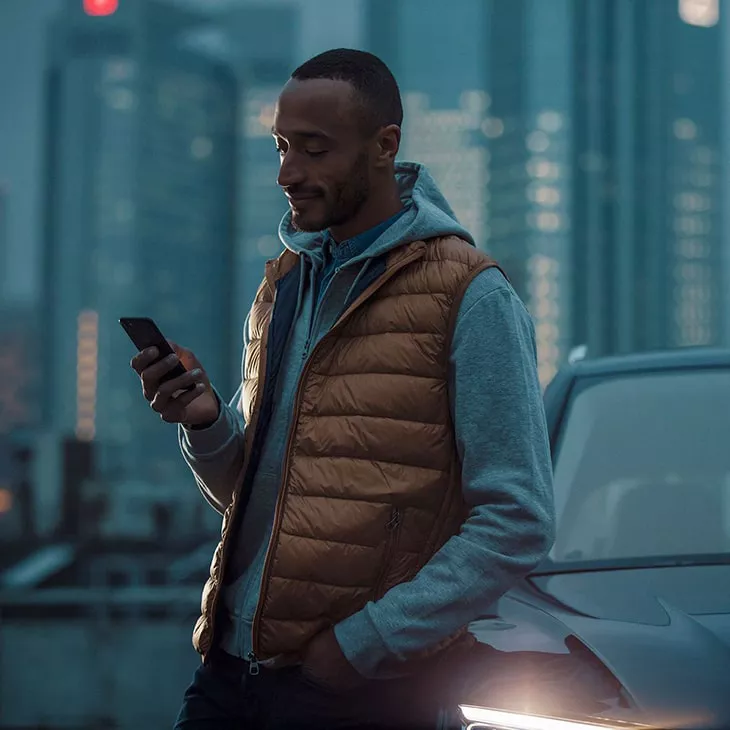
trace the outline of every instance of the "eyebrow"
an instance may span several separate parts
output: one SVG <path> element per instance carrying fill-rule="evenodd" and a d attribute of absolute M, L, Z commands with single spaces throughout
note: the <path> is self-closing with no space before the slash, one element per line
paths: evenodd
<path fill-rule="evenodd" d="M 298 137 L 302 139 L 309 140 L 332 141 L 332 138 L 323 132 L 313 131 L 292 131 L 289 136 L 292 137 Z M 272 125 L 271 130 L 271 134 L 276 137 L 284 137 Z"/>

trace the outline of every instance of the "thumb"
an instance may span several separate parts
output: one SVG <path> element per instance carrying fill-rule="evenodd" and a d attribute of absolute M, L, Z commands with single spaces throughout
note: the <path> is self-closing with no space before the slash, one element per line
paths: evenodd
<path fill-rule="evenodd" d="M 168 343 L 180 360 L 183 365 L 188 371 L 196 368 L 203 369 L 199 361 L 192 351 L 179 345 L 168 339 Z"/>

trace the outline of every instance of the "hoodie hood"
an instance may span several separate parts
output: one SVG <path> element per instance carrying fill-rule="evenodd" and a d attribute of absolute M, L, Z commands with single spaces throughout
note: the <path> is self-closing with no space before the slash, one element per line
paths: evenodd
<path fill-rule="evenodd" d="M 401 199 L 405 208 L 403 214 L 390 226 L 362 253 L 349 263 L 354 263 L 382 255 L 392 249 L 410 242 L 451 235 L 457 236 L 475 246 L 474 240 L 467 230 L 459 223 L 452 209 L 425 166 L 410 162 L 398 162 L 395 171 Z M 313 233 L 297 231 L 291 224 L 291 211 L 284 215 L 279 227 L 279 238 L 289 250 L 318 262 L 327 233 L 323 231 Z"/>

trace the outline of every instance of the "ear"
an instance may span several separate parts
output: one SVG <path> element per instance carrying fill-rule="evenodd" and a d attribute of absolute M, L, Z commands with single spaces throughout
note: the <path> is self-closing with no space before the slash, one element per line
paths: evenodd
<path fill-rule="evenodd" d="M 401 128 L 397 125 L 393 124 L 384 127 L 379 130 L 375 139 L 376 148 L 375 161 L 375 166 L 378 168 L 389 167 L 393 165 L 399 150 L 401 138 Z"/>

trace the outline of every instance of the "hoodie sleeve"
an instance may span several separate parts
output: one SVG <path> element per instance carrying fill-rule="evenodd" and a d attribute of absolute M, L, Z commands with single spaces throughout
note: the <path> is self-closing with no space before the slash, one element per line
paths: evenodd
<path fill-rule="evenodd" d="M 244 452 L 245 424 L 240 401 L 243 387 L 241 383 L 228 405 L 224 402 L 217 390 L 213 389 L 220 404 L 220 412 L 217 420 L 207 428 L 199 430 L 188 429 L 181 425 L 178 428 L 178 438 L 183 457 L 193 473 L 194 478 L 205 498 L 221 515 L 230 504 L 235 481 L 242 467 Z M 248 341 L 248 316 L 244 328 L 244 357 Z"/>
<path fill-rule="evenodd" d="M 451 351 L 450 389 L 457 446 L 462 463 L 463 496 L 471 511 L 459 533 L 446 542 L 412 581 L 395 586 L 380 600 L 368 603 L 362 610 L 339 623 L 334 631 L 344 655 L 364 677 L 381 677 L 380 664 L 402 662 L 412 654 L 435 645 L 475 619 L 539 563 L 551 547 L 554 537 L 554 517 L 551 458 L 541 391 L 537 375 L 534 329 L 526 308 L 498 270 L 490 269 L 477 276 L 469 287 L 459 310 Z"/>

